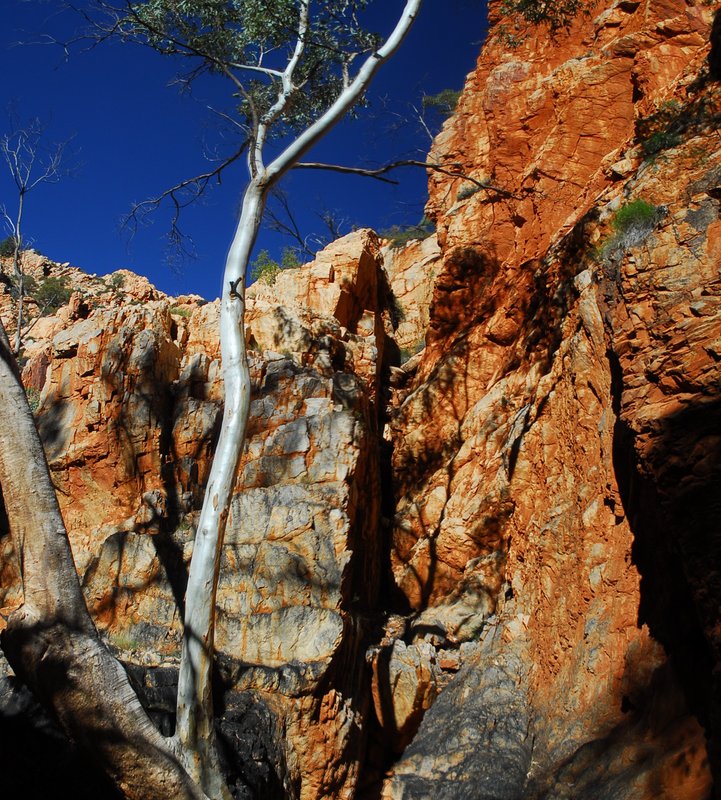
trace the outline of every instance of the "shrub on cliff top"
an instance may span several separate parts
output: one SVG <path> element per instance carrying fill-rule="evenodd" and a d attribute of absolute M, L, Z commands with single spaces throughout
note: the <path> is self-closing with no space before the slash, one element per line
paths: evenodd
<path fill-rule="evenodd" d="M 504 0 L 501 4 L 501 16 L 506 17 L 519 17 L 526 22 L 532 25 L 545 25 L 553 32 L 570 28 L 574 18 L 580 11 L 586 10 L 587 0 Z"/>
<path fill-rule="evenodd" d="M 254 281 L 262 281 L 272 286 L 281 270 L 290 269 L 300 266 L 300 261 L 295 251 L 292 247 L 285 247 L 282 252 L 280 262 L 273 260 L 266 249 L 261 250 L 256 258 L 251 265 L 251 279 Z"/>
<path fill-rule="evenodd" d="M 50 276 L 44 280 L 32 294 L 33 298 L 36 302 L 42 314 L 51 314 L 69 302 L 72 291 L 68 283 L 68 279 L 63 276 L 56 277 Z"/>
<path fill-rule="evenodd" d="M 505 16 L 519 15 L 527 22 L 533 25 L 546 25 L 553 32 L 570 27 L 572 21 L 579 11 L 584 10 L 587 4 L 584 0 L 503 0 L 501 7 L 501 13 Z"/>
<path fill-rule="evenodd" d="M 15 247 L 15 238 L 11 235 L 0 241 L 0 257 L 9 257 L 14 255 Z"/>
<path fill-rule="evenodd" d="M 424 110 L 431 110 L 435 111 L 444 117 L 449 116 L 454 112 L 460 99 L 461 91 L 447 88 L 434 95 L 424 95 L 422 98 L 422 105 Z"/>
<path fill-rule="evenodd" d="M 424 215 L 418 224 L 409 226 L 401 226 L 395 225 L 378 233 L 381 238 L 389 240 L 389 246 L 394 249 L 402 247 L 410 241 L 428 239 L 435 231 L 435 224 Z"/>
<path fill-rule="evenodd" d="M 497 30 L 499 37 L 509 47 L 518 47 L 526 37 L 529 26 L 545 26 L 553 37 L 559 31 L 569 29 L 574 18 L 581 12 L 588 13 L 588 0 L 502 0 L 500 11 L 502 21 Z"/>

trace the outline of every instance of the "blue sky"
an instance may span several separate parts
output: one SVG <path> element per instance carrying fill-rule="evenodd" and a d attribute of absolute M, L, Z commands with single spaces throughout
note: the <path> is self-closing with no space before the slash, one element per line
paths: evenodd
<path fill-rule="evenodd" d="M 0 134 L 9 129 L 5 108 L 13 102 L 21 119 L 40 117 L 47 126 L 45 139 L 50 142 L 72 138 L 74 173 L 55 185 L 40 185 L 28 198 L 24 232 L 46 256 L 101 275 L 122 267 L 143 274 L 169 294 L 194 292 L 211 299 L 219 293 L 221 272 L 245 179 L 244 164 L 227 171 L 221 185 L 183 215 L 183 229 L 193 240 L 198 257 L 177 265 L 167 261 L 168 210 L 157 211 L 131 241 L 119 224 L 131 205 L 208 168 L 207 152 L 218 144 L 218 128 L 206 107 L 225 92 L 225 84 L 208 81 L 197 87 L 194 97 L 182 96 L 171 84 L 179 65 L 142 47 L 108 42 L 84 53 L 76 49 L 66 61 L 58 46 L 20 43 L 48 33 L 61 39 L 80 24 L 71 13 L 61 11 L 62 0 L 3 0 L 0 31 Z M 421 15 L 401 51 L 380 72 L 370 91 L 370 107 L 362 111 L 359 118 L 342 123 L 307 158 L 368 167 L 400 158 L 423 158 L 430 140 L 412 120 L 410 104 L 445 88 L 461 88 L 466 74 L 473 69 L 485 31 L 485 3 L 480 0 L 425 0 Z M 292 173 L 283 184 L 303 234 L 324 230 L 317 213 L 329 209 L 349 225 L 381 228 L 418 222 L 422 214 L 427 184 L 422 170 L 402 169 L 393 176 L 402 183 L 395 187 L 365 178 L 310 171 Z M 390 30 L 402 0 L 376 0 L 372 18 L 381 34 Z M 18 201 L 4 165 L 0 163 L 0 200 L 12 214 Z M 257 244 L 277 257 L 287 240 L 266 229 Z"/>

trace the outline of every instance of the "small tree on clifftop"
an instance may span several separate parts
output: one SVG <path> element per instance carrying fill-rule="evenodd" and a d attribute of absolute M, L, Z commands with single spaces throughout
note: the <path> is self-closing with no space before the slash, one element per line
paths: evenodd
<path fill-rule="evenodd" d="M 25 205 L 28 194 L 44 183 L 56 183 L 63 175 L 62 161 L 67 143 L 46 146 L 43 140 L 45 128 L 39 119 L 33 119 L 23 128 L 13 122 L 12 129 L 0 138 L 0 150 L 8 168 L 17 193 L 17 207 L 14 213 L 10 212 L 7 207 L 3 206 L 1 212 L 10 231 L 10 239 L 12 243 L 13 275 L 15 283 L 16 323 L 17 328 L 15 337 L 14 350 L 17 355 L 20 350 L 24 319 L 24 303 L 26 294 L 25 277 L 21 261 L 21 252 L 25 243 L 23 229 Z"/>
<path fill-rule="evenodd" d="M 221 112 L 239 132 L 238 147 L 214 170 L 182 182 L 145 205 L 152 207 L 168 197 L 177 210 L 244 154 L 249 172 L 239 217 L 225 265 L 221 304 L 220 335 L 225 398 L 223 421 L 198 525 L 188 582 L 175 737 L 165 741 L 152 727 L 116 663 L 98 643 L 78 587 L 60 514 L 30 413 L 13 372 L 6 339 L 0 341 L 0 405 L 15 412 L 0 418 L 0 478 L 10 523 L 24 567 L 25 606 L 12 616 L 2 643 L 13 665 L 39 693 L 47 691 L 56 712 L 77 740 L 87 742 L 128 797 L 230 797 L 218 764 L 212 714 L 211 669 L 214 644 L 215 599 L 223 535 L 244 441 L 250 400 L 250 382 L 244 335 L 245 281 L 249 261 L 270 190 L 361 99 L 380 66 L 396 52 L 420 9 L 421 0 L 406 0 L 392 32 L 384 42 L 364 29 L 358 20 L 369 0 L 148 0 L 115 4 L 98 0 L 92 5 L 102 14 L 91 19 L 99 35 L 137 42 L 192 63 L 186 82 L 208 73 L 227 81 L 231 105 Z M 24 500 L 37 485 L 42 501 L 30 509 Z M 45 671 L 49 653 L 61 669 Z M 71 686 L 57 684 L 64 674 L 72 675 Z M 275 154 L 268 159 L 268 144 L 276 139 Z M 54 677 L 55 687 L 43 686 Z"/>

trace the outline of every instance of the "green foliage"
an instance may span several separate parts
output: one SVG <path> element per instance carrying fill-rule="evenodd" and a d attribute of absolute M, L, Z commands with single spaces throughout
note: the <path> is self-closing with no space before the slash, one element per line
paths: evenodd
<path fill-rule="evenodd" d="M 399 248 L 404 246 L 411 241 L 426 239 L 435 233 L 435 224 L 424 215 L 418 224 L 410 226 L 401 226 L 395 225 L 378 233 L 381 238 L 389 240 L 390 247 L 395 248 Z"/>
<path fill-rule="evenodd" d="M 295 249 L 291 247 L 284 247 L 281 254 L 280 269 L 291 269 L 299 267 L 301 264 Z"/>
<path fill-rule="evenodd" d="M 293 55 L 299 27 L 299 3 L 294 0 L 175 0 L 144 0 L 130 3 L 129 12 L 121 15 L 117 29 L 123 38 L 144 43 L 164 54 L 195 57 L 201 61 L 202 67 L 189 73 L 189 81 L 205 73 L 225 75 L 231 72 L 243 83 L 243 91 L 238 94 L 236 86 L 237 108 L 249 132 L 259 123 L 272 125 L 276 136 L 305 128 L 332 104 L 343 89 L 343 70 L 357 54 L 372 52 L 379 44 L 381 38 L 359 26 L 358 15 L 368 6 L 368 0 L 324 0 L 311 14 L 305 49 L 294 75 L 295 90 L 290 101 L 280 114 L 276 115 L 274 108 L 281 85 L 279 76 L 271 71 L 283 69 Z"/>
<path fill-rule="evenodd" d="M 269 285 L 273 285 L 280 270 L 291 269 L 301 265 L 296 252 L 292 247 L 285 247 L 282 252 L 280 262 L 273 260 L 266 249 L 261 250 L 256 258 L 251 264 L 250 275 L 252 281 L 263 281 Z"/>
<path fill-rule="evenodd" d="M 552 36 L 562 30 L 569 30 L 573 20 L 580 12 L 588 13 L 588 0 L 503 0 L 500 7 L 500 13 L 503 19 L 497 30 L 502 40 L 510 47 L 517 47 L 525 38 L 525 31 L 530 26 L 543 26 L 547 28 Z"/>
<path fill-rule="evenodd" d="M 584 0 L 503 0 L 501 7 L 501 14 L 508 16 L 518 15 L 532 25 L 545 25 L 553 32 L 563 29 L 568 29 L 576 15 L 588 5 Z"/>
<path fill-rule="evenodd" d="M 0 257 L 9 257 L 14 255 L 15 249 L 15 238 L 11 235 L 0 241 Z"/>
<path fill-rule="evenodd" d="M 636 123 L 636 133 L 644 155 L 648 159 L 652 159 L 663 151 L 677 146 L 681 143 L 683 130 L 689 123 L 690 117 L 682 104 L 674 100 L 663 103 L 652 115 L 638 119 Z"/>
<path fill-rule="evenodd" d="M 37 288 L 32 293 L 32 297 L 36 302 L 42 314 L 51 314 L 53 313 L 68 302 L 72 293 L 67 277 L 62 276 L 58 277 L 54 276 L 50 276 L 43 280 Z"/>
<path fill-rule="evenodd" d="M 667 131 L 658 131 L 652 135 L 642 143 L 642 148 L 645 158 L 651 158 L 665 150 L 678 146 L 682 140 L 680 134 Z"/>
<path fill-rule="evenodd" d="M 110 276 L 108 283 L 109 287 L 114 291 L 118 291 L 124 287 L 125 283 L 125 276 L 120 273 L 115 273 Z"/>
<path fill-rule="evenodd" d="M 611 221 L 611 227 L 615 233 L 597 249 L 597 256 L 604 260 L 617 257 L 634 247 L 642 243 L 651 233 L 662 216 L 663 210 L 640 198 L 628 203 L 619 208 Z"/>
<path fill-rule="evenodd" d="M 424 95 L 422 98 L 422 105 L 424 110 L 431 110 L 436 112 L 445 118 L 454 113 L 461 95 L 461 90 L 454 90 L 447 88 L 434 95 Z"/>
<path fill-rule="evenodd" d="M 172 315 L 179 316 L 187 318 L 191 316 L 191 311 L 188 307 L 171 306 L 168 312 Z"/>
<path fill-rule="evenodd" d="M 269 253 L 266 249 L 262 249 L 250 266 L 250 275 L 253 282 L 262 281 L 272 286 L 281 268 L 279 263 L 271 258 Z"/>
<path fill-rule="evenodd" d="M 616 213 L 612 221 L 612 227 L 617 234 L 623 236 L 635 231 L 648 230 L 652 230 L 656 223 L 658 218 L 658 212 L 657 207 L 640 198 L 623 205 Z"/>
<path fill-rule="evenodd" d="M 34 414 L 38 411 L 40 404 L 40 392 L 36 388 L 32 387 L 25 387 L 26 395 L 28 400 L 28 404 L 32 413 Z"/>
<path fill-rule="evenodd" d="M 33 296 L 37 289 L 37 283 L 35 279 L 32 275 L 23 275 L 23 296 Z M 18 276 L 14 275 L 11 277 L 10 294 L 13 300 L 17 301 L 20 295 L 19 286 L 19 280 Z"/>

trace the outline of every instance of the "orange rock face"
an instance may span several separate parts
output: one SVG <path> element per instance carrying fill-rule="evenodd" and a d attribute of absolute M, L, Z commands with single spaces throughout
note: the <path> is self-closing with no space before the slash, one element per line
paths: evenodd
<path fill-rule="evenodd" d="M 257 715 L 263 723 L 253 736 L 276 755 L 259 771 L 251 752 L 239 751 L 250 773 L 269 772 L 303 798 L 350 796 L 357 781 L 368 716 L 369 681 L 363 653 L 363 621 L 375 605 L 380 572 L 377 397 L 388 315 L 380 288 L 385 282 L 376 235 L 362 230 L 335 244 L 312 265 L 280 276 L 275 286 L 259 286 L 249 292 L 248 319 L 253 396 L 248 438 L 226 533 L 218 601 L 216 644 L 226 681 L 237 704 L 226 723 L 228 736 L 241 736 L 244 715 Z M 196 298 L 168 298 L 126 272 L 122 283 L 98 298 L 82 286 L 54 316 L 41 318 L 25 341 L 25 379 L 31 393 L 88 605 L 107 642 L 138 667 L 171 667 L 177 662 L 186 569 L 222 409 L 216 304 L 204 304 Z M 23 599 L 9 537 L 3 535 L 1 606 L 17 606 Z M 79 272 L 62 266 L 69 279 L 81 285 Z M 83 301 L 88 307 L 84 316 L 73 312 Z M 279 727 L 287 732 L 282 741 L 274 740 Z"/>
<path fill-rule="evenodd" d="M 432 175 L 429 209 L 437 221 L 443 261 L 435 284 L 426 349 L 413 383 L 397 394 L 391 428 L 397 500 L 391 557 L 395 582 L 411 610 L 404 641 L 460 647 L 462 670 L 440 694 L 384 786 L 384 797 L 707 797 L 711 789 L 707 747 L 714 763 L 720 718 L 710 664 L 718 663 L 715 571 L 698 560 L 718 561 L 705 531 L 718 527 L 719 458 L 715 435 L 719 273 L 714 251 L 719 208 L 714 194 L 721 155 L 714 130 L 720 92 L 703 78 L 712 11 L 701 3 L 600 3 L 553 39 L 538 30 L 513 50 L 492 35 L 452 117 L 435 143 L 433 157 L 495 188 L 468 192 L 464 180 Z M 645 139 L 635 133 L 655 118 L 670 119 L 677 137 Z"/>
<path fill-rule="evenodd" d="M 721 543 L 721 379 L 721 139 L 721 89 L 705 72 L 714 7 L 698 0 L 599 1 L 553 36 L 540 26 L 511 48 L 498 1 L 490 7 L 496 26 L 430 157 L 488 186 L 433 173 L 429 205 L 439 236 L 392 251 L 365 229 L 332 244 L 314 263 L 250 288 L 247 327 L 254 392 L 249 436 L 231 512 L 218 600 L 219 670 L 227 690 L 221 730 L 239 754 L 236 767 L 260 797 L 479 800 L 708 800 L 721 774 Z M 119 286 L 83 282 L 66 266 L 37 264 L 37 269 L 62 269 L 73 280 L 74 299 L 26 338 L 25 383 L 37 391 L 38 415 L 89 605 L 109 642 L 137 669 L 175 663 L 183 582 L 221 406 L 216 304 L 168 298 L 123 272 L 129 302 L 107 302 Z M 2 603 L 10 607 L 23 600 L 9 538 L 0 537 Z"/>

